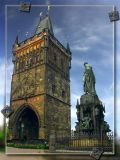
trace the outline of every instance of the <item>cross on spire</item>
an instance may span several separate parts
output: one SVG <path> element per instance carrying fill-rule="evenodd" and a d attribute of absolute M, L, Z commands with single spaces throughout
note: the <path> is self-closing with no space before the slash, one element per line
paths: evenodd
<path fill-rule="evenodd" d="M 50 14 L 50 5 L 48 5 L 48 17 Z"/>
<path fill-rule="evenodd" d="M 50 12 L 49 14 L 50 10 L 50 5 L 48 5 L 48 8 L 46 16 L 43 15 L 42 12 L 40 12 L 39 16 L 40 14 L 40 19 L 35 31 L 35 34 L 37 34 L 43 31 L 43 29 L 48 29 L 52 35 L 54 35 L 51 21 L 50 16 Z"/>
<path fill-rule="evenodd" d="M 49 17 L 50 14 L 50 0 L 47 0 L 46 3 L 48 6 L 47 13 Z"/>

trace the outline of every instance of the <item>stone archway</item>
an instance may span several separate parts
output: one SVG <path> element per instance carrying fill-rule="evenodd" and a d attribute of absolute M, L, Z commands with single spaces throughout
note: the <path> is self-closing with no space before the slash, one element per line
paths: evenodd
<path fill-rule="evenodd" d="M 19 137 L 16 139 L 21 140 L 33 140 L 38 139 L 39 135 L 39 120 L 35 112 L 30 106 L 26 105 L 24 106 L 23 106 L 21 110 L 18 113 L 17 118 L 16 116 L 16 121 L 15 125 L 17 137 Z"/>

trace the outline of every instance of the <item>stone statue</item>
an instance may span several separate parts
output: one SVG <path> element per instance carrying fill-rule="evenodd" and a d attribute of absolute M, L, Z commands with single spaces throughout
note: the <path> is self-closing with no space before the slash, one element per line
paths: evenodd
<path fill-rule="evenodd" d="M 92 129 L 92 121 L 90 117 L 84 117 L 82 120 L 82 128 L 86 130 Z"/>
<path fill-rule="evenodd" d="M 105 121 L 104 120 L 103 126 L 104 128 L 102 129 L 106 132 L 110 132 L 111 131 L 110 128 L 109 124 Z"/>
<path fill-rule="evenodd" d="M 96 82 L 94 74 L 92 68 L 88 63 L 84 63 L 85 70 L 84 73 L 83 77 L 84 87 L 84 93 L 80 98 L 80 102 L 78 99 L 76 104 L 77 114 L 77 120 L 75 128 L 75 135 L 81 135 L 85 133 L 85 137 L 87 134 L 88 138 L 90 134 L 91 135 L 94 136 L 97 132 L 98 138 L 101 137 L 102 133 L 104 133 L 104 135 L 106 135 L 108 134 L 106 133 L 111 131 L 109 125 L 104 119 L 105 115 L 104 116 L 105 111 L 105 107 L 102 102 L 97 95 L 95 88 L 95 84 Z M 92 134 L 93 132 L 93 135 Z"/>
<path fill-rule="evenodd" d="M 83 76 L 84 88 L 84 92 L 87 93 L 92 94 L 96 94 L 95 87 L 95 78 L 94 74 L 92 70 L 92 68 L 88 63 L 84 63 L 85 69 L 84 75 Z"/>

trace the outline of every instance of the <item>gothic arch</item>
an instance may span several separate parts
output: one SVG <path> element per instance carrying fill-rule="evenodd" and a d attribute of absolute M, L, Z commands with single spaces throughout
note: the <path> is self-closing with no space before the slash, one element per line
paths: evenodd
<path fill-rule="evenodd" d="M 19 107 L 18 108 L 15 112 L 14 114 L 15 114 L 13 118 L 14 120 L 14 124 L 12 125 L 15 125 L 20 115 L 21 115 L 24 110 L 24 109 L 29 108 L 35 113 L 38 119 L 39 124 L 39 128 L 41 126 L 41 122 L 39 113 L 37 111 L 34 107 L 34 106 L 28 103 L 25 103 L 23 104 Z"/>
<path fill-rule="evenodd" d="M 38 139 L 39 137 L 39 129 L 41 125 L 40 122 L 40 117 L 38 113 L 33 106 L 27 103 L 25 103 L 19 107 L 14 114 L 14 122 L 13 127 L 15 135 L 15 139 L 21 140 L 22 139 L 28 140 L 29 139 Z"/>

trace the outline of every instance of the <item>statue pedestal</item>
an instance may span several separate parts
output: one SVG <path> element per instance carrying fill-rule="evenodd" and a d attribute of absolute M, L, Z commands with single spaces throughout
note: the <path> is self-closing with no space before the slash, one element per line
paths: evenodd
<path fill-rule="evenodd" d="M 80 101 L 80 105 L 88 105 L 92 104 L 93 105 L 102 104 L 102 103 L 99 99 L 97 95 L 87 94 L 85 94 L 81 96 Z"/>
<path fill-rule="evenodd" d="M 76 122 L 76 129 L 75 133 L 77 134 L 82 133 L 87 133 L 88 135 L 92 133 L 96 133 L 101 134 L 101 130 L 103 130 L 106 132 L 108 132 L 109 130 L 109 126 L 104 120 L 104 115 L 105 109 L 102 103 L 99 99 L 97 95 L 93 94 L 90 94 L 89 93 L 82 95 L 80 98 L 80 105 L 78 101 L 76 106 L 77 110 L 77 114 L 78 122 Z M 105 130 L 105 126 L 106 128 L 107 126 L 106 131 Z"/>

